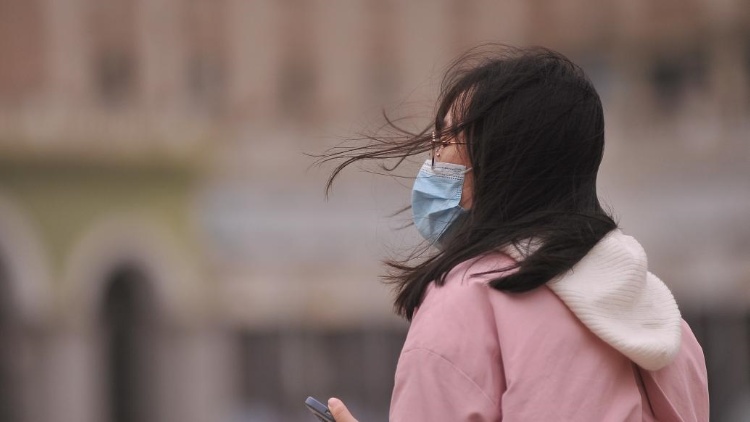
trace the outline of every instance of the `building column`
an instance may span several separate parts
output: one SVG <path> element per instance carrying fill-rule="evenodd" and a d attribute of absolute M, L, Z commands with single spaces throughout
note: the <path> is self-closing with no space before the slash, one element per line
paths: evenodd
<path fill-rule="evenodd" d="M 226 0 L 227 60 L 227 105 L 232 114 L 228 117 L 238 127 L 248 126 L 254 128 L 264 125 L 271 125 L 278 120 L 277 113 L 279 109 L 278 96 L 279 79 L 281 68 L 282 39 L 276 34 L 280 18 L 279 14 L 283 9 L 276 0 L 247 1 L 243 0 Z"/>
<path fill-rule="evenodd" d="M 141 102 L 139 109 L 143 111 L 148 133 L 156 132 L 157 138 L 162 139 L 174 134 L 170 131 L 181 124 L 179 117 L 186 113 L 187 46 L 185 40 L 185 33 L 191 29 L 186 26 L 184 0 L 138 0 L 135 25 L 137 60 L 140 90 L 142 94 L 140 98 Z"/>
<path fill-rule="evenodd" d="M 102 393 L 105 386 L 100 383 L 98 370 L 101 366 L 101 359 L 93 329 L 71 328 L 59 327 L 47 341 L 48 350 L 46 354 L 48 366 L 47 383 L 49 416 L 55 415 L 50 419 L 59 422 L 95 422 L 104 420 L 104 397 Z"/>
<path fill-rule="evenodd" d="M 45 50 L 47 56 L 45 65 L 49 99 L 55 106 L 67 108 L 85 105 L 90 101 L 92 72 L 91 59 L 90 34 L 87 30 L 90 26 L 87 21 L 88 11 L 86 0 L 69 0 L 65 1 L 51 0 L 43 0 L 47 48 Z"/>
<path fill-rule="evenodd" d="M 366 67 L 368 55 L 372 53 L 367 49 L 365 13 L 366 5 L 363 0 L 346 0 L 334 2 L 333 7 L 328 0 L 313 1 L 310 19 L 314 22 L 312 28 L 311 54 L 317 78 L 317 97 L 314 102 L 319 111 L 315 117 L 320 119 L 319 123 L 327 127 L 349 124 L 357 117 L 356 113 L 362 111 L 363 100 L 368 93 L 366 89 Z"/>

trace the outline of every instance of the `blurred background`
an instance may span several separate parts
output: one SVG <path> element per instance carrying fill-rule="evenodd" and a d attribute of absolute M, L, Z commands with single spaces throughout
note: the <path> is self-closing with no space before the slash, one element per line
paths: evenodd
<path fill-rule="evenodd" d="M 0 422 L 311 421 L 302 401 L 309 395 L 342 397 L 362 421 L 386 421 L 395 364 L 408 326 L 391 313 L 390 289 L 380 282 L 380 260 L 409 250 L 419 240 L 412 227 L 400 230 L 410 215 L 389 216 L 409 202 L 410 181 L 347 170 L 326 202 L 323 189 L 330 167 L 314 167 L 311 156 L 382 124 L 381 109 L 408 118 L 407 127 L 418 128 L 429 121 L 441 76 L 450 60 L 468 48 L 487 41 L 556 48 L 584 67 L 602 95 L 607 121 L 607 146 L 599 190 L 626 232 L 640 239 L 649 256 L 651 269 L 669 284 L 705 350 L 709 372 L 713 421 L 750 421 L 750 142 L 750 3 L 744 0 L 409 0 L 0 0 Z M 415 175 L 420 163 L 408 163 L 401 174 Z"/>

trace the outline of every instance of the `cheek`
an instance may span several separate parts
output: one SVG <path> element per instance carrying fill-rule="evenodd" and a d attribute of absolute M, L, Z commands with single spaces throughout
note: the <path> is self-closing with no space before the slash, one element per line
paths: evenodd
<path fill-rule="evenodd" d="M 458 149 L 453 146 L 442 149 L 439 157 L 440 161 L 455 164 L 460 164 L 466 166 L 467 168 L 471 166 L 467 155 L 465 152 Z"/>
<path fill-rule="evenodd" d="M 439 156 L 440 161 L 443 162 L 455 164 L 463 164 L 461 156 L 457 153 L 455 148 L 443 148 Z"/>

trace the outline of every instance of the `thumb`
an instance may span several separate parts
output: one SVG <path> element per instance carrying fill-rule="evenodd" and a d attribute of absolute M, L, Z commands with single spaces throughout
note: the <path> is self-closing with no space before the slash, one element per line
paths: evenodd
<path fill-rule="evenodd" d="M 358 422 L 351 414 L 346 407 L 342 401 L 336 398 L 330 398 L 328 401 L 328 407 L 336 422 Z"/>

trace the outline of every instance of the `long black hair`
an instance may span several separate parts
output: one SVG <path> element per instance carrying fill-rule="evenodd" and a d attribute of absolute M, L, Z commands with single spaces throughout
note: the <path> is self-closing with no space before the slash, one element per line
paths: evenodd
<path fill-rule="evenodd" d="M 601 207 L 596 190 L 596 179 L 604 148 L 604 118 L 600 98 L 581 68 L 559 53 L 540 47 L 523 49 L 495 45 L 490 53 L 474 50 L 458 58 L 448 70 L 442 84 L 434 123 L 417 134 L 404 130 L 386 116 L 386 120 L 401 136 L 370 137 L 367 144 L 329 151 L 322 161 L 341 160 L 330 176 L 327 190 L 344 167 L 362 160 L 397 160 L 386 170 L 393 170 L 407 158 L 430 150 L 430 131 L 435 130 L 443 138 L 461 136 L 465 141 L 473 179 L 473 200 L 467 214 L 454 223 L 447 239 L 441 239 L 441 249 L 430 256 L 387 261 L 390 271 L 385 279 L 396 287 L 395 311 L 410 320 L 429 283 L 443 284 L 449 271 L 463 261 L 513 246 L 525 252 L 526 257 L 488 283 L 492 288 L 509 292 L 522 292 L 534 289 L 569 270 L 579 261 L 609 232 L 618 227 L 612 217 Z M 446 128 L 445 117 L 450 112 L 453 118 L 452 126 Z M 532 241 L 536 246 L 530 249 L 522 242 Z"/>

